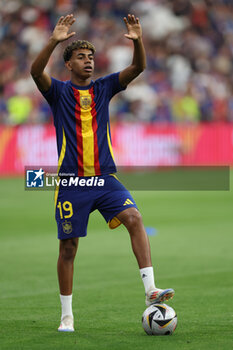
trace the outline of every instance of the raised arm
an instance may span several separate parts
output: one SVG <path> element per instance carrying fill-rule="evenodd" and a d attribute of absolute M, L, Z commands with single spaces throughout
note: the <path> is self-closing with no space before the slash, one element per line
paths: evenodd
<path fill-rule="evenodd" d="M 140 23 L 138 17 L 137 19 L 134 15 L 128 14 L 128 20 L 125 16 L 124 21 L 129 34 L 125 34 L 125 37 L 133 41 L 134 47 L 133 59 L 131 65 L 126 68 L 120 72 L 119 79 L 121 85 L 126 86 L 142 72 L 146 67 L 146 58 L 145 51 L 142 39 L 142 31 Z"/>
<path fill-rule="evenodd" d="M 31 69 L 31 75 L 39 89 L 44 92 L 50 89 L 51 84 L 51 80 L 50 76 L 46 73 L 44 71 L 45 68 L 53 51 L 57 45 L 61 42 L 66 40 L 75 35 L 75 32 L 67 34 L 71 26 L 75 21 L 75 20 L 72 14 L 71 15 L 63 16 L 59 19 L 49 40 L 47 44 L 38 55 L 32 64 Z"/>

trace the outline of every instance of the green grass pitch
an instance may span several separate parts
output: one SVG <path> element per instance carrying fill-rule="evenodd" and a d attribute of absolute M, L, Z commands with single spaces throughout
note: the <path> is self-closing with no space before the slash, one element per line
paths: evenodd
<path fill-rule="evenodd" d="M 73 306 L 76 332 L 67 334 L 57 332 L 60 316 L 60 305 L 56 272 L 56 265 L 58 246 L 53 204 L 53 191 L 36 192 L 24 190 L 24 179 L 0 179 L 0 350 L 71 350 L 75 349 L 116 350 L 126 349 L 191 350 L 209 349 L 228 350 L 233 349 L 233 191 L 180 191 L 134 192 L 133 195 L 142 213 L 145 226 L 156 227 L 157 235 L 150 237 L 153 263 L 158 287 L 162 288 L 173 287 L 177 294 L 169 304 L 176 310 L 178 317 L 178 326 L 173 336 L 161 337 L 146 336 L 141 325 L 141 316 L 145 308 L 144 299 L 144 290 L 135 259 L 131 250 L 129 236 L 123 227 L 110 231 L 98 212 L 91 215 L 88 230 L 88 236 L 81 239 L 75 265 L 75 273 L 73 297 Z"/>

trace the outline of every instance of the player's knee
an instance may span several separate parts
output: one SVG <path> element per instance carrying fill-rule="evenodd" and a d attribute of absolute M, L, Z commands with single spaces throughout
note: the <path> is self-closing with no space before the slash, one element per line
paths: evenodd
<path fill-rule="evenodd" d="M 75 257 L 75 253 L 73 248 L 67 247 L 65 247 L 61 252 L 61 256 L 63 260 L 69 261 L 73 261 Z"/>
<path fill-rule="evenodd" d="M 67 240 L 61 241 L 60 246 L 60 257 L 64 260 L 69 261 L 73 261 L 75 257 L 77 249 L 77 242 L 71 239 L 72 240 Z"/>
<path fill-rule="evenodd" d="M 142 224 L 142 217 L 139 211 L 135 208 L 135 210 L 130 210 L 128 213 L 124 223 L 128 230 L 130 230 Z"/>

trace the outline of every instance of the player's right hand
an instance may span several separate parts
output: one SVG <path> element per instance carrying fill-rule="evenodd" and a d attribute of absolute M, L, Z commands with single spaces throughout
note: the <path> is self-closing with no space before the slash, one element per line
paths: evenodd
<path fill-rule="evenodd" d="M 60 42 L 64 41 L 68 39 L 76 34 L 75 32 L 68 33 L 68 32 L 70 29 L 70 28 L 75 21 L 75 19 L 73 16 L 73 14 L 72 14 L 65 16 L 61 16 L 56 25 L 52 34 L 52 39 L 58 42 Z"/>

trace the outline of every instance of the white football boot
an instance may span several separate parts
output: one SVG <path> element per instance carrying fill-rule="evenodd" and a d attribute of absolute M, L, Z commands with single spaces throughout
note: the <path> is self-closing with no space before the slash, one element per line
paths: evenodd
<path fill-rule="evenodd" d="M 146 293 L 146 306 L 149 306 L 156 303 L 161 303 L 173 298 L 173 297 L 175 293 L 173 289 L 165 289 L 165 290 L 155 288 L 157 289 L 153 289 Z"/>
<path fill-rule="evenodd" d="M 74 332 L 74 320 L 72 316 L 64 316 L 61 321 L 61 323 L 58 329 L 58 331 L 63 332 Z"/>

